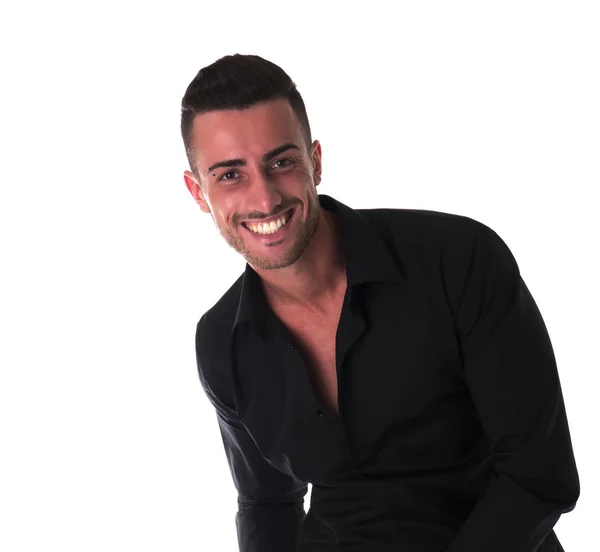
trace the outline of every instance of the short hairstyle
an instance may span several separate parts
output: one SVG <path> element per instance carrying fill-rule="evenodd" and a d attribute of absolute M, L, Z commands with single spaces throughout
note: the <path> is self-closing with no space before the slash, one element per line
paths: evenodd
<path fill-rule="evenodd" d="M 258 103 L 281 98 L 287 100 L 299 121 L 308 152 L 312 143 L 310 127 L 303 100 L 291 78 L 277 65 L 257 55 L 234 54 L 225 56 L 201 69 L 189 85 L 182 100 L 181 109 L 181 131 L 187 157 L 192 171 L 196 174 L 195 157 L 192 145 L 193 123 L 196 115 L 214 110 L 244 109 Z"/>

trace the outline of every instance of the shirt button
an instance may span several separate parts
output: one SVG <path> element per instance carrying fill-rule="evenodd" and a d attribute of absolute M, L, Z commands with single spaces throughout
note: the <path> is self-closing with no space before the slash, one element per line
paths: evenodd
<path fill-rule="evenodd" d="M 294 344 L 290 344 L 289 347 L 290 349 L 294 349 L 295 348 Z"/>
<path fill-rule="evenodd" d="M 321 410 L 317 410 L 315 413 L 315 417 L 316 417 L 320 418 L 324 416 L 324 414 Z"/>

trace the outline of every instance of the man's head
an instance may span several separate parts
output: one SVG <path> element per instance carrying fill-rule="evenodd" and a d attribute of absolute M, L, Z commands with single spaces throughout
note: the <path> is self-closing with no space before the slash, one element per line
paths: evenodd
<path fill-rule="evenodd" d="M 316 190 L 321 178 L 321 148 L 318 141 L 311 142 L 310 128 L 303 101 L 290 77 L 278 66 L 257 56 L 236 54 L 224 57 L 201 70 L 190 84 L 182 101 L 181 131 L 191 170 L 184 173 L 186 185 L 201 209 L 211 215 L 224 239 L 254 267 L 265 270 L 282 268 L 295 262 L 307 246 L 316 228 L 320 214 Z"/>

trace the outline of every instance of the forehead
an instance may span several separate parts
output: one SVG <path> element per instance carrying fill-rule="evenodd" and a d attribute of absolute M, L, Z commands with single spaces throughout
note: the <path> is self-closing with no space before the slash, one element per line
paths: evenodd
<path fill-rule="evenodd" d="M 235 157 L 240 158 L 260 157 L 266 152 L 286 143 L 296 143 L 301 147 L 301 132 L 300 125 L 288 101 L 279 99 L 258 104 L 243 110 L 223 110 L 207 112 L 196 116 L 193 125 L 193 144 L 196 155 L 196 161 L 200 170 L 216 162 Z"/>

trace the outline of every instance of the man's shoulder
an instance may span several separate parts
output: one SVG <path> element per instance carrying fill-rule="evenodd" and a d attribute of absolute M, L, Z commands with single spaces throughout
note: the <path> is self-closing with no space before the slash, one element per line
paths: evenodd
<path fill-rule="evenodd" d="M 418 246 L 440 248 L 444 249 L 464 246 L 470 244 L 478 234 L 491 230 L 487 225 L 482 222 L 465 215 L 440 211 L 421 209 L 395 208 L 371 208 L 367 209 L 357 209 L 371 224 L 385 241 L 399 242 Z"/>
<path fill-rule="evenodd" d="M 217 345 L 227 339 L 230 334 L 236 315 L 244 276 L 243 273 L 239 277 L 212 307 L 207 310 L 201 317 L 197 325 L 196 336 L 196 342 L 199 347 L 200 343 L 204 346 Z"/>

